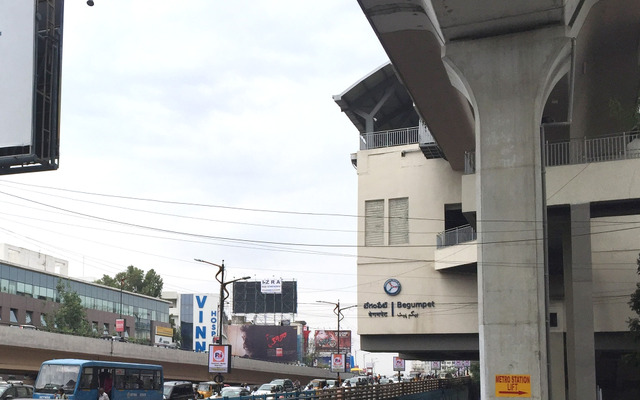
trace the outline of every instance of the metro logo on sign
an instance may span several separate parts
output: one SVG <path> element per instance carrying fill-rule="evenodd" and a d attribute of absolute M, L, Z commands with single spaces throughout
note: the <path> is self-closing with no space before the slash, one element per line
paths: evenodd
<path fill-rule="evenodd" d="M 531 380 L 530 375 L 495 375 L 495 393 L 496 397 L 521 397 L 527 398 L 531 397 Z"/>

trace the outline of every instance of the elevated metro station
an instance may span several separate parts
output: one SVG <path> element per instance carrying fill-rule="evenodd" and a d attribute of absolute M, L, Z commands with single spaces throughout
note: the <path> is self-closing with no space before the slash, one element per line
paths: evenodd
<path fill-rule="evenodd" d="M 640 1 L 600 0 L 483 1 L 358 0 L 363 12 L 391 61 L 333 98 L 358 132 L 358 150 L 350 156 L 358 175 L 358 214 L 365 216 L 358 225 L 358 290 L 360 348 L 369 351 L 398 351 L 408 360 L 480 359 L 482 399 L 498 398 L 497 376 L 525 376 L 531 380 L 531 399 L 634 399 L 640 397 L 640 383 L 621 355 L 638 349 L 626 322 L 633 314 L 627 303 L 638 282 L 636 261 L 640 248 L 636 240 L 640 206 L 640 189 L 635 172 L 640 168 L 638 120 Z"/>

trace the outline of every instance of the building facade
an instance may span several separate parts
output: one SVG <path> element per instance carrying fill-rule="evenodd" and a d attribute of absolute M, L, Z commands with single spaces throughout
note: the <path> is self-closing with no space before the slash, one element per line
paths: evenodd
<path fill-rule="evenodd" d="M 640 247 L 636 230 L 640 212 L 640 186 L 635 176 L 640 164 L 636 143 L 640 142 L 634 119 L 638 100 L 640 19 L 638 3 L 613 0 L 587 1 L 494 2 L 475 5 L 464 1 L 358 1 L 391 61 L 333 98 L 360 133 L 360 150 L 350 158 L 358 171 L 358 233 L 358 331 L 363 351 L 399 351 L 404 358 L 435 361 L 479 359 L 483 400 L 501 397 L 498 377 L 521 376 L 529 382 L 526 395 L 536 399 L 595 399 L 599 390 L 605 398 L 638 398 L 639 385 L 619 355 L 637 349 L 626 322 L 633 315 L 627 303 L 637 283 L 636 264 Z"/>
<path fill-rule="evenodd" d="M 0 324 L 19 326 L 29 325 L 38 328 L 46 328 L 45 316 L 53 313 L 60 303 L 60 297 L 56 288 L 60 281 L 69 290 L 78 294 L 85 309 L 87 319 L 96 335 L 116 335 L 115 321 L 121 314 L 125 322 L 125 336 L 142 340 L 149 340 L 152 344 L 155 337 L 156 327 L 169 327 L 169 302 L 159 299 L 128 292 L 76 279 L 45 270 L 28 267 L 0 260 Z M 29 259 L 28 250 L 20 249 L 23 256 Z M 58 264 L 67 264 L 62 260 L 58 260 Z"/>

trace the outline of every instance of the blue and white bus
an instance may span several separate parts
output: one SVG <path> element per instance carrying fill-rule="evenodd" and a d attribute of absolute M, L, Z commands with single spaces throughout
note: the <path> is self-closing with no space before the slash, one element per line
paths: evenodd
<path fill-rule="evenodd" d="M 103 388 L 111 400 L 163 400 L 163 373 L 162 366 L 158 365 L 73 359 L 57 359 L 46 361 L 42 364 L 34 386 L 33 398 L 40 399 L 54 399 L 61 387 L 70 400 L 96 400 L 98 396 L 98 388 Z"/>

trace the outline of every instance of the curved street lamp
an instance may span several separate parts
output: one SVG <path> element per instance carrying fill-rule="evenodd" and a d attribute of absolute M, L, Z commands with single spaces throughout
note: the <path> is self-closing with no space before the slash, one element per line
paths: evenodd
<path fill-rule="evenodd" d="M 344 319 L 344 314 L 343 316 L 342 311 L 352 308 L 357 307 L 357 305 L 354 305 L 346 307 L 340 307 L 340 300 L 336 303 L 325 301 L 315 301 L 321 303 L 330 304 L 335 306 L 334 310 L 333 310 L 337 317 L 337 354 L 340 354 L 340 321 Z M 338 387 L 341 385 L 340 376 L 340 372 L 337 372 Z M 345 361 L 345 367 L 346 365 L 346 359 Z"/>
<path fill-rule="evenodd" d="M 224 301 L 228 298 L 229 294 L 228 289 L 227 291 L 226 286 L 232 283 L 242 280 L 246 280 L 252 278 L 249 276 L 244 277 L 225 282 L 224 279 L 225 274 L 224 259 L 221 265 L 217 264 L 207 261 L 199 259 L 194 259 L 195 261 L 204 263 L 212 265 L 218 267 L 218 271 L 215 276 L 216 279 L 220 284 L 219 304 L 218 327 L 217 331 L 218 337 L 217 344 L 222 344 L 222 333 L 223 326 L 222 322 L 223 318 L 223 313 Z"/>

